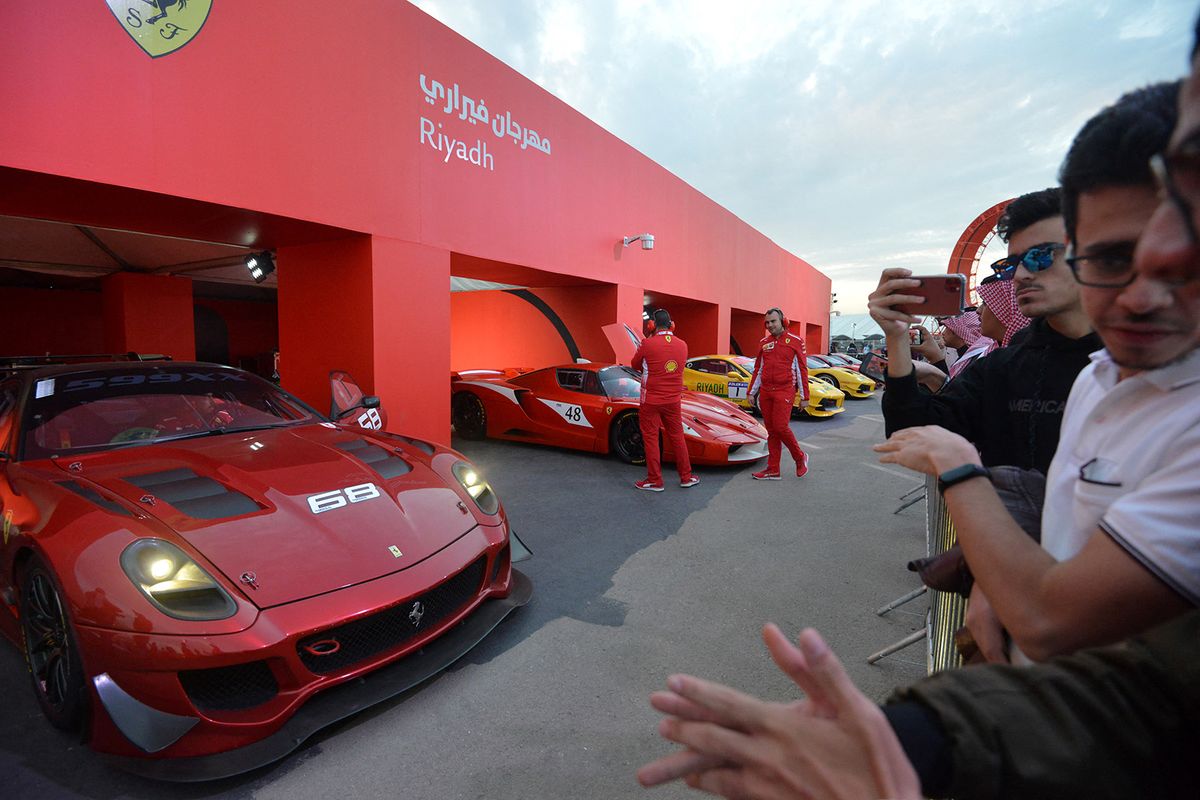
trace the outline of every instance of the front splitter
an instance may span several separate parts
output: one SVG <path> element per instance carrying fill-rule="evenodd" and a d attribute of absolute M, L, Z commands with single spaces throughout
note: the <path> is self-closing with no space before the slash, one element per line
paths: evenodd
<path fill-rule="evenodd" d="M 418 651 L 394 663 L 314 695 L 277 731 L 268 737 L 237 749 L 212 755 L 182 758 L 135 758 L 109 755 L 105 758 L 120 769 L 152 779 L 173 782 L 198 782 L 230 777 L 267 765 L 285 757 L 318 731 L 369 707 L 397 696 L 440 673 L 472 649 L 515 609 L 528 603 L 532 594 L 532 584 L 525 575 L 514 569 L 512 573 L 512 589 L 507 597 L 488 600 L 455 627 Z"/>

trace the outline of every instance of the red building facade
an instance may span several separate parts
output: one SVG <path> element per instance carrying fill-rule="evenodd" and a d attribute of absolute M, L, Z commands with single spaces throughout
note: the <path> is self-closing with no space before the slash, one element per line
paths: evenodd
<path fill-rule="evenodd" d="M 615 359 L 600 327 L 613 321 L 640 327 L 644 303 L 670 308 L 694 354 L 753 347 L 765 307 L 781 305 L 814 352 L 828 340 L 829 280 L 672 174 L 428 16 L 402 0 L 350 0 L 340 3 L 190 1 L 191 13 L 208 10 L 183 47 L 151 58 L 128 25 L 140 2 L 4 3 L 0 21 L 0 215 L 17 220 L 46 220 L 274 251 L 278 294 L 257 323 L 240 307 L 229 331 L 258 336 L 276 320 L 283 385 L 321 409 L 328 405 L 328 371 L 348 369 L 368 392 L 382 395 L 395 429 L 445 441 L 449 436 L 448 373 L 453 368 L 545 365 L 577 356 L 598 361 Z M 194 305 L 187 277 L 125 270 L 103 277 L 98 302 L 42 290 L 24 290 L 19 310 L 0 323 L 0 354 L 91 346 L 195 357 Z M 522 290 L 450 293 L 451 276 L 508 284 Z M 653 233 L 654 250 L 622 246 L 622 237 Z M 170 33 L 168 16 L 143 32 Z M 233 305 L 207 302 L 219 314 Z"/>

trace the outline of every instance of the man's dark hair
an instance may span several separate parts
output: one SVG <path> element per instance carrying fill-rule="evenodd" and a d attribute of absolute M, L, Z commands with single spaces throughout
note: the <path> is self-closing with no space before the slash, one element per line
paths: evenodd
<path fill-rule="evenodd" d="M 1164 150 L 1177 121 L 1177 102 L 1181 81 L 1154 84 L 1125 94 L 1112 105 L 1103 109 L 1086 123 L 1074 139 L 1059 172 L 1059 178 L 1062 189 L 1062 209 L 1069 240 L 1075 243 L 1079 198 L 1082 193 L 1108 187 L 1153 186 L 1154 180 L 1148 164 L 1150 157 Z"/>
<path fill-rule="evenodd" d="M 773 313 L 778 315 L 781 321 L 786 319 L 786 317 L 778 306 L 770 308 L 764 313 L 764 317 L 772 314 Z"/>
<path fill-rule="evenodd" d="M 1019 196 L 1009 204 L 997 223 L 997 232 L 1002 241 L 1007 243 L 1013 235 L 1045 219 L 1061 216 L 1060 190 L 1056 187 L 1046 189 Z"/>
<path fill-rule="evenodd" d="M 653 312 L 653 318 L 656 330 L 663 331 L 667 330 L 671 324 L 671 317 L 668 311 L 660 308 Z"/>

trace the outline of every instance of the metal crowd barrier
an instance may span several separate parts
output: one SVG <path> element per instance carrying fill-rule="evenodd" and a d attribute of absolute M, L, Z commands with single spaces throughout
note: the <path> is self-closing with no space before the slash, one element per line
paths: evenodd
<path fill-rule="evenodd" d="M 876 613 L 881 616 L 897 607 L 926 594 L 930 597 L 924 630 L 917 631 L 871 655 L 867 661 L 872 664 L 923 639 L 927 641 L 927 671 L 931 673 L 962 666 L 962 659 L 954 643 L 953 633 L 964 624 L 966 600 L 956 593 L 947 593 L 921 587 L 881 607 Z M 956 543 L 956 536 L 953 524 L 934 477 L 928 476 L 925 482 L 927 556 L 933 556 L 946 551 Z"/>

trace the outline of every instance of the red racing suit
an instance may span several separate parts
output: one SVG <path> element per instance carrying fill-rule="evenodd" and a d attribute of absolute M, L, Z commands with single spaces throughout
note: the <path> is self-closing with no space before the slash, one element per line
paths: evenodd
<path fill-rule="evenodd" d="M 767 335 L 761 341 L 748 394 L 758 395 L 758 405 L 768 432 L 768 471 L 778 473 L 780 468 L 781 445 L 786 446 L 798 465 L 802 463 L 803 453 L 789 425 L 793 404 L 798 391 L 803 405 L 808 399 L 808 377 L 805 348 L 801 339 L 786 329 L 778 337 Z"/>
<path fill-rule="evenodd" d="M 683 426 L 680 406 L 683 389 L 683 369 L 688 356 L 687 345 L 681 338 L 668 331 L 663 331 L 643 340 L 635 352 L 630 365 L 642 373 L 643 383 L 639 420 L 646 455 L 647 479 L 654 483 L 662 483 L 661 458 L 658 444 L 660 428 L 671 442 L 675 453 L 676 465 L 681 482 L 690 480 L 692 473 Z"/>

